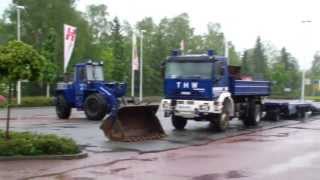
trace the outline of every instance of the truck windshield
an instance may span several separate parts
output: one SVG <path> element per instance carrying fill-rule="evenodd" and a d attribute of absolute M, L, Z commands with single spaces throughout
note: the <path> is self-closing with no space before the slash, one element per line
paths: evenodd
<path fill-rule="evenodd" d="M 102 66 L 91 65 L 87 65 L 87 80 L 92 81 L 104 81 L 103 69 Z"/>
<path fill-rule="evenodd" d="M 166 63 L 165 70 L 165 77 L 168 78 L 194 78 L 207 79 L 211 79 L 212 75 L 212 63 L 202 62 L 168 62 L 170 63 Z"/>

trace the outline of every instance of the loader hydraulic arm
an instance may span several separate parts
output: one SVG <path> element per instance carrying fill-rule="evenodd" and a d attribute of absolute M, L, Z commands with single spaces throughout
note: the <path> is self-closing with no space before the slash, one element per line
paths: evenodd
<path fill-rule="evenodd" d="M 114 93 L 110 93 L 110 92 L 109 88 L 101 86 L 101 87 L 98 88 L 99 93 L 104 94 L 104 95 L 106 98 L 108 102 L 111 106 L 111 111 L 109 116 L 107 120 L 111 120 L 113 125 L 113 123 L 117 118 L 118 111 L 119 105 L 117 98 L 112 94 Z"/>

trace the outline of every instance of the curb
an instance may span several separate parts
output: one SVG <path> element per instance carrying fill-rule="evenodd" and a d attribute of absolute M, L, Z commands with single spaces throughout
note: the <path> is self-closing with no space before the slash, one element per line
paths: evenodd
<path fill-rule="evenodd" d="M 82 159 L 88 157 L 88 153 L 86 152 L 81 152 L 77 154 L 61 155 L 48 155 L 30 156 L 21 156 L 23 155 L 15 156 L 0 156 L 0 161 L 7 161 L 24 160 L 67 160 Z"/>

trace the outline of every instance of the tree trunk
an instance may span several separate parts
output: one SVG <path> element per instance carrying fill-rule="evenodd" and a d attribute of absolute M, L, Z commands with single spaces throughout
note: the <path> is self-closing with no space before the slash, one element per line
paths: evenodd
<path fill-rule="evenodd" d="M 6 128 L 5 137 L 6 140 L 10 139 L 9 128 L 10 130 L 10 110 L 12 95 L 12 85 L 10 81 L 9 83 L 9 88 L 8 99 L 7 114 Z"/>
<path fill-rule="evenodd" d="M 46 90 L 46 97 L 49 98 L 50 96 L 50 85 L 51 84 L 47 83 Z"/>

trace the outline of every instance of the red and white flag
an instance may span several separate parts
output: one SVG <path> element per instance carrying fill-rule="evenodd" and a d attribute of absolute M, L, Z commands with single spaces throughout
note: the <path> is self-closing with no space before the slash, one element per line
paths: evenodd
<path fill-rule="evenodd" d="M 76 34 L 77 28 L 66 24 L 64 24 L 64 72 L 66 72 L 67 67 L 74 49 L 76 38 Z"/>
<path fill-rule="evenodd" d="M 132 70 L 139 70 L 139 61 L 137 48 L 136 41 L 136 36 L 134 32 L 132 35 Z"/>

